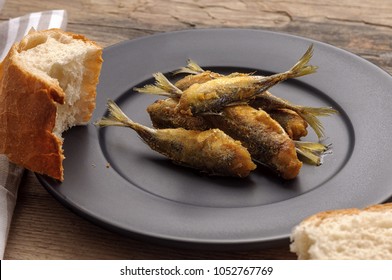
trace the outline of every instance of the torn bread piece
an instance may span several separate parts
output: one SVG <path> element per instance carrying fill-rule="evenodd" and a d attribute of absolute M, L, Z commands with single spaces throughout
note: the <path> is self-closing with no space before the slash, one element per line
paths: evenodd
<path fill-rule="evenodd" d="M 62 162 L 64 158 L 62 147 L 63 142 L 62 133 L 73 126 L 87 124 L 90 119 L 95 108 L 96 89 L 102 64 L 102 48 L 83 36 L 58 29 L 51 29 L 42 31 L 31 31 L 20 42 L 13 45 L 5 58 L 0 65 L 0 153 L 6 155 L 10 161 L 38 173 L 47 175 L 61 181 L 64 179 Z"/>
<path fill-rule="evenodd" d="M 297 254 L 298 259 L 327 260 L 341 260 L 345 259 L 354 260 L 371 260 L 375 259 L 392 260 L 392 203 L 386 203 L 372 206 L 362 209 L 346 209 L 326 211 L 314 215 L 306 219 L 296 226 L 292 232 L 291 239 L 292 242 L 290 247 L 291 251 Z"/>

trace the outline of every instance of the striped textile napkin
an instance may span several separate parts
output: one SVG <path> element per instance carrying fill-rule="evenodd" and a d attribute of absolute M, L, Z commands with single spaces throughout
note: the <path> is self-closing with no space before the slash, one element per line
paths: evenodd
<path fill-rule="evenodd" d="M 67 23 L 67 14 L 65 10 L 53 10 L 51 11 L 36 12 L 22 16 L 23 17 L 14 18 L 4 22 L 0 22 L 0 62 L 6 56 L 13 43 L 20 40 L 31 28 L 35 28 L 37 30 L 43 30 L 53 28 L 60 28 L 65 30 Z M 16 201 L 18 187 L 24 172 L 24 169 L 9 162 L 5 155 L 0 155 L 0 259 L 3 259 L 10 225 Z M 0 12 L 5 0 L 0 0 Z"/>
<path fill-rule="evenodd" d="M 27 34 L 29 30 L 33 27 L 37 30 L 41 30 L 53 28 L 60 28 L 65 30 L 67 22 L 66 10 L 53 10 L 51 11 L 36 12 L 17 18 L 13 18 L 8 21 L 0 23 L 0 62 L 7 55 L 8 51 L 14 42 L 19 41 Z"/>

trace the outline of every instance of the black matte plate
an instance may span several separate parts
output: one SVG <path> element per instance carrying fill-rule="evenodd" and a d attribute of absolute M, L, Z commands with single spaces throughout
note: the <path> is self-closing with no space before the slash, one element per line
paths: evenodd
<path fill-rule="evenodd" d="M 326 156 L 321 167 L 305 165 L 297 179 L 286 182 L 260 167 L 246 179 L 208 177 L 193 170 L 175 165 L 146 146 L 132 130 L 126 128 L 114 127 L 99 129 L 90 124 L 84 127 L 74 127 L 65 133 L 65 180 L 61 184 L 42 176 L 38 176 L 41 183 L 61 202 L 87 219 L 118 232 L 166 244 L 198 248 L 244 249 L 288 243 L 290 233 L 293 227 L 306 217 L 320 211 L 339 208 L 360 207 L 385 201 L 392 195 L 392 173 L 388 163 L 392 157 L 390 142 L 392 127 L 391 76 L 367 61 L 348 52 L 320 42 L 285 34 L 251 30 L 214 29 L 185 31 L 161 34 L 124 42 L 105 49 L 104 62 L 98 89 L 97 107 L 92 121 L 102 118 L 106 111 L 107 98 L 114 99 L 133 120 L 149 126 L 151 122 L 144 108 L 158 97 L 133 93 L 132 88 L 151 81 L 152 73 L 163 72 L 170 77 L 170 72 L 184 66 L 188 58 L 192 58 L 205 68 L 226 73 L 237 71 L 269 73 L 281 72 L 290 68 L 313 42 L 315 51 L 311 63 L 320 67 L 316 74 L 285 82 L 271 89 L 272 93 L 300 104 L 312 106 L 334 106 L 341 114 L 322 119 L 327 137 L 324 143 L 332 143 L 332 153 Z M 311 131 L 305 140 L 316 140 L 315 134 Z"/>

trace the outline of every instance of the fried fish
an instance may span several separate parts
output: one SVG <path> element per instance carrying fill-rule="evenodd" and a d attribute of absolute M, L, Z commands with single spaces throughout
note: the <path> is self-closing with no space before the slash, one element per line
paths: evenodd
<path fill-rule="evenodd" d="M 312 56 L 313 50 L 312 44 L 306 52 L 296 64 L 288 71 L 268 76 L 240 75 L 231 75 L 216 78 L 203 83 L 197 83 L 193 84 L 182 92 L 177 108 L 182 114 L 195 115 L 207 112 L 219 112 L 224 108 L 229 105 L 247 102 L 275 85 L 290 78 L 295 78 L 316 72 L 317 67 L 308 64 Z"/>
<path fill-rule="evenodd" d="M 247 148 L 251 155 L 253 160 L 266 166 L 276 172 L 284 179 L 293 179 L 298 175 L 303 163 L 297 159 L 296 147 L 293 141 L 276 121 L 271 118 L 269 114 L 262 110 L 257 110 L 247 105 L 227 106 L 223 111 L 221 115 L 217 115 L 205 116 L 215 127 L 220 129 L 233 138 L 240 141 Z"/>
<path fill-rule="evenodd" d="M 309 124 L 319 138 L 324 138 L 324 130 L 321 122 L 317 117 L 324 116 L 329 116 L 338 113 L 338 111 L 330 107 L 313 107 L 296 105 L 284 99 L 278 97 L 267 91 L 265 91 L 249 101 L 249 104 L 256 108 L 260 108 L 270 113 L 276 110 L 284 109 L 288 109 L 295 112 Z M 198 65 L 195 61 L 189 59 L 187 66 L 182 68 L 175 72 L 175 74 L 182 73 L 190 74 L 179 80 L 174 84 L 177 88 L 183 91 L 194 83 L 203 82 L 225 76 L 220 74 L 205 70 Z M 305 133 L 301 127 L 299 122 L 286 122 L 285 119 L 289 119 L 294 115 L 281 112 L 279 112 L 280 120 L 285 121 L 285 126 L 287 132 L 299 129 L 300 134 Z M 253 73 L 233 73 L 228 76 L 231 77 L 249 76 Z M 293 123 L 293 127 L 289 126 Z"/>
<path fill-rule="evenodd" d="M 242 146 L 240 142 L 233 139 L 218 129 L 212 129 L 204 131 L 188 130 L 182 128 L 168 129 L 153 129 L 137 123 L 128 118 L 125 114 L 113 101 L 109 100 L 108 105 L 109 115 L 96 122 L 96 125 L 101 127 L 108 126 L 119 126 L 128 127 L 134 130 L 150 148 L 167 157 L 177 164 L 194 168 L 212 175 L 230 176 L 237 177 L 247 177 L 256 167 L 252 160 L 250 155 L 246 148 Z"/>
<path fill-rule="evenodd" d="M 294 111 L 287 109 L 277 109 L 273 110 L 267 111 L 270 116 L 279 123 L 289 136 L 292 140 L 298 140 L 304 137 L 308 134 L 307 127 L 308 125 L 306 121 Z"/>

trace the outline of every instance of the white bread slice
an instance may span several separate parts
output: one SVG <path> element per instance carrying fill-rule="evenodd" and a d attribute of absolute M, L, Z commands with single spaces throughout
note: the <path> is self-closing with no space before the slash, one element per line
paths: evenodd
<path fill-rule="evenodd" d="M 18 43 L 14 44 L 6 57 L 0 65 L 0 153 L 7 155 L 10 161 L 38 173 L 45 174 L 61 181 L 63 180 L 63 167 L 62 162 L 64 158 L 62 147 L 63 141 L 61 136 L 62 132 L 75 125 L 86 124 L 90 119 L 95 108 L 96 89 L 102 64 L 102 48 L 95 43 L 81 35 L 65 32 L 59 29 L 51 29 L 37 32 L 33 30 Z"/>
<path fill-rule="evenodd" d="M 388 203 L 373 206 L 363 209 L 347 209 L 327 211 L 316 214 L 308 218 L 303 221 L 293 229 L 291 237 L 292 242 L 290 246 L 291 251 L 297 254 L 298 259 L 327 260 L 341 260 L 345 259 L 356 260 L 373 260 L 375 259 L 392 260 L 392 203 Z"/>

